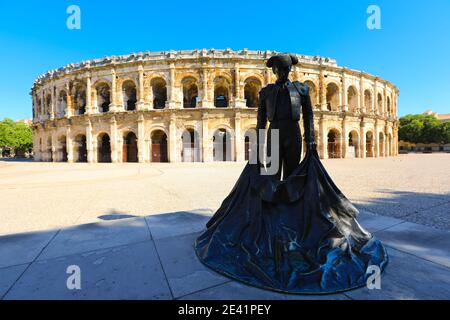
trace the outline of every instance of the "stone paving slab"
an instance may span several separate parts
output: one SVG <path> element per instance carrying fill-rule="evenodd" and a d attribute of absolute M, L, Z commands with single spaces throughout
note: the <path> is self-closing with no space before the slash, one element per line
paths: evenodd
<path fill-rule="evenodd" d="M 0 269 L 0 299 L 6 294 L 9 289 L 13 286 L 17 279 L 18 279 L 28 266 L 28 264 L 24 264 L 24 265 L 13 266 Z"/>
<path fill-rule="evenodd" d="M 417 256 L 422 258 L 442 265 L 450 268 L 450 232 L 443 231 L 432 228 L 408 222 L 405 222 L 375 233 L 375 236 L 381 240 L 385 244 L 397 249 Z"/>
<path fill-rule="evenodd" d="M 152 239 L 144 218 L 134 218 L 80 225 L 61 230 L 52 241 L 45 249 L 38 259 L 41 260 L 68 255 L 106 248 L 148 240 Z"/>
<path fill-rule="evenodd" d="M 360 209 L 360 213 L 357 219 L 358 223 L 366 230 L 372 233 L 385 229 L 404 222 L 403 220 L 385 216 L 376 215 Z"/>
<path fill-rule="evenodd" d="M 174 296 L 176 298 L 207 288 L 230 281 L 229 279 L 220 275 L 203 265 L 198 259 L 194 250 L 194 242 L 200 233 L 196 233 L 155 240 L 156 247 L 163 267 Z"/>
<path fill-rule="evenodd" d="M 387 247 L 390 260 L 388 265 L 381 278 L 381 290 L 375 289 L 362 288 L 346 292 L 344 294 L 352 299 L 364 300 L 373 299 L 422 299 L 450 299 L 450 270 L 440 265 L 426 261 L 415 256 Z"/>
<path fill-rule="evenodd" d="M 446 231 L 449 231 L 450 221 L 450 203 L 446 203 L 441 205 L 440 205 L 426 209 L 410 215 L 405 219 L 410 222 L 439 228 Z"/>
<path fill-rule="evenodd" d="M 55 235 L 57 230 L 52 231 L 38 232 L 33 232 L 9 235 L 4 236 L 0 236 L 0 268 L 32 262 L 36 258 Z"/>
<path fill-rule="evenodd" d="M 155 239 L 159 239 L 198 232 L 202 231 L 205 227 L 206 223 L 211 219 L 213 212 L 209 209 L 197 209 L 199 210 L 185 211 L 153 215 L 148 216 L 145 218 L 147 222 L 153 238 Z"/>
<path fill-rule="evenodd" d="M 172 299 L 171 295 L 152 240 L 118 247 L 34 262 L 7 295 L 4 299 L 30 299 L 34 300 L 47 299 L 163 299 Z M 81 290 L 69 290 L 66 285 L 67 279 L 70 275 L 66 273 L 69 265 L 79 265 L 81 272 Z"/>

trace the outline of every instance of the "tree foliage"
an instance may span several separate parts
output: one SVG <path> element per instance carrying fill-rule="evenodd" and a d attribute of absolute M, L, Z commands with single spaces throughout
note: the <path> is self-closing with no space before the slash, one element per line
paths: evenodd
<path fill-rule="evenodd" d="M 28 149 L 32 147 L 32 129 L 27 124 L 19 122 L 18 123 L 6 117 L 3 121 L 0 121 L 0 147 L 5 148 L 19 149 L 23 150 Z"/>
<path fill-rule="evenodd" d="M 442 123 L 435 117 L 430 115 L 423 115 L 420 114 L 416 115 L 407 115 L 399 119 L 400 120 L 399 133 L 399 140 L 401 140 L 416 143 L 450 143 L 450 122 Z"/>

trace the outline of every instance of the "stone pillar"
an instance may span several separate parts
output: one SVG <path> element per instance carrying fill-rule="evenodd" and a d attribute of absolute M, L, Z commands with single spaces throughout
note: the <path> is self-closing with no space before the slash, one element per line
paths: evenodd
<path fill-rule="evenodd" d="M 115 117 L 113 116 L 110 120 L 110 126 L 111 140 L 110 138 L 111 146 L 111 160 L 114 164 L 115 163 L 119 162 L 118 155 L 118 144 L 117 127 L 117 123 Z"/>
<path fill-rule="evenodd" d="M 239 111 L 237 111 L 235 115 L 235 135 L 234 140 L 235 138 L 235 148 L 236 158 L 235 156 L 236 161 L 245 161 L 245 144 L 243 138 L 241 134 L 241 115 Z"/>
<path fill-rule="evenodd" d="M 70 83 L 66 83 L 65 87 L 66 89 L 66 101 L 67 99 L 65 114 L 66 117 L 69 118 L 72 116 L 73 104 L 72 98 L 70 90 Z"/>
<path fill-rule="evenodd" d="M 344 117 L 342 121 L 342 138 L 341 147 L 342 145 L 341 156 L 343 158 L 348 158 L 349 141 L 348 136 L 348 129 L 347 120 L 345 116 Z"/>
<path fill-rule="evenodd" d="M 341 99 L 342 111 L 347 112 L 349 109 L 347 94 L 347 83 L 346 79 L 345 68 L 342 72 L 342 80 L 341 95 Z"/>
<path fill-rule="evenodd" d="M 144 87 L 144 72 L 143 67 L 141 64 L 138 68 L 139 78 L 139 85 L 138 94 L 139 96 L 137 106 L 137 110 L 146 110 L 145 105 L 144 94 L 145 96 Z"/>
<path fill-rule="evenodd" d="M 366 113 L 366 108 L 364 98 L 365 98 L 364 89 L 364 79 L 362 74 L 360 74 L 359 97 L 359 110 L 362 114 Z"/>
<path fill-rule="evenodd" d="M 325 80 L 324 71 L 321 67 L 320 71 L 319 80 L 319 101 L 321 108 L 322 111 L 326 111 L 328 110 L 327 108 L 326 91 L 326 87 Z"/>
<path fill-rule="evenodd" d="M 376 118 L 375 122 L 374 127 L 374 135 L 373 139 L 374 147 L 374 157 L 377 158 L 378 158 L 380 154 L 379 141 L 378 122 Z"/>
<path fill-rule="evenodd" d="M 176 101 L 176 97 L 175 78 L 175 67 L 173 62 L 171 62 L 169 67 L 170 79 L 169 78 L 170 83 L 169 90 L 169 95 L 168 108 L 172 109 L 177 108 Z"/>
<path fill-rule="evenodd" d="M 202 115 L 202 136 L 201 140 L 202 160 L 204 162 L 210 162 L 213 160 L 212 155 L 212 151 L 210 148 L 211 141 L 209 133 L 209 117 L 208 115 L 205 111 Z"/>
<path fill-rule="evenodd" d="M 170 114 L 169 134 L 169 142 L 168 140 L 169 148 L 169 162 L 178 162 L 177 151 L 177 142 L 176 121 L 176 117 L 175 113 Z"/>
<path fill-rule="evenodd" d="M 360 143 L 360 148 L 359 157 L 364 159 L 365 157 L 366 159 L 366 123 L 364 119 L 361 121 L 360 132 L 360 140 L 359 145 Z"/>
<path fill-rule="evenodd" d="M 373 102 L 374 108 L 373 108 L 375 115 L 379 115 L 380 113 L 378 106 L 378 94 L 377 83 L 377 79 L 374 80 L 373 89 L 374 95 Z"/>
<path fill-rule="evenodd" d="M 138 159 L 140 163 L 142 163 L 146 162 L 146 148 L 147 150 L 145 143 L 145 127 L 144 116 L 140 113 L 138 120 Z"/>
<path fill-rule="evenodd" d="M 56 88 L 54 87 L 52 87 L 51 91 L 51 95 L 50 118 L 52 121 L 55 117 L 55 92 Z"/>
<path fill-rule="evenodd" d="M 94 156 L 93 151 L 94 153 L 93 146 L 92 127 L 90 120 L 87 121 L 86 130 L 86 139 L 87 155 L 87 159 L 88 163 L 90 163 L 94 162 Z"/>
<path fill-rule="evenodd" d="M 56 127 L 54 128 L 52 128 L 52 139 L 51 154 L 52 162 L 58 162 L 58 154 L 57 143 L 58 143 L 56 131 Z"/>
<path fill-rule="evenodd" d="M 66 139 L 67 157 L 67 162 L 69 163 L 73 163 L 74 161 L 73 156 L 73 143 L 71 135 L 71 129 L 70 125 L 67 125 L 66 128 Z"/>
<path fill-rule="evenodd" d="M 237 108 L 245 108 L 246 106 L 245 93 L 243 89 L 242 91 L 241 84 L 239 63 L 235 63 L 235 75 L 234 84 L 235 90 L 234 95 L 235 93 L 234 100 L 234 107 Z"/>
<path fill-rule="evenodd" d="M 211 103 L 209 99 L 209 93 L 208 74 L 208 69 L 206 69 L 205 66 L 202 70 L 202 88 L 201 107 L 203 108 L 207 108 L 212 107 Z"/>
<path fill-rule="evenodd" d="M 111 95 L 110 99 L 111 101 L 109 110 L 112 112 L 117 112 L 117 102 L 116 85 L 117 87 L 116 80 L 116 74 L 115 69 L 112 69 L 111 72 Z"/>
<path fill-rule="evenodd" d="M 92 114 L 93 110 L 92 109 L 92 92 L 91 79 L 91 75 L 89 74 L 87 78 L 86 100 L 86 114 Z"/>
<path fill-rule="evenodd" d="M 322 116 L 319 121 L 319 133 L 320 137 L 319 150 L 319 154 L 322 159 L 326 159 L 328 158 L 327 147 L 328 140 L 327 136 L 326 125 L 326 121 Z"/>

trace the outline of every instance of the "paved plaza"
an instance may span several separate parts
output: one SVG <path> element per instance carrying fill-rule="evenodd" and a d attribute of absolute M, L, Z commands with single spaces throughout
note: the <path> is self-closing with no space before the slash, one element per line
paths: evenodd
<path fill-rule="evenodd" d="M 316 296 L 287 295 L 261 290 L 243 285 L 210 271 L 197 260 L 193 248 L 193 241 L 203 229 L 206 222 L 232 188 L 246 163 L 112 164 L 79 164 L 0 161 L 0 298 L 7 299 L 298 299 L 450 299 L 450 154 L 400 155 L 393 158 L 323 160 L 324 165 L 333 179 L 343 192 L 360 210 L 359 222 L 387 245 L 390 261 L 381 283 L 381 290 L 364 288 L 334 295 Z M 81 271 L 81 290 L 67 290 L 67 266 L 78 265 Z"/>

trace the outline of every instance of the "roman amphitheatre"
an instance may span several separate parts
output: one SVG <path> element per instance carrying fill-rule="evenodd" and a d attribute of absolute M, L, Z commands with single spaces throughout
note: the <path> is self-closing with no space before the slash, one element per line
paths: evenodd
<path fill-rule="evenodd" d="M 50 71 L 38 77 L 32 87 L 34 156 L 36 161 L 57 162 L 141 162 L 188 162 L 243 161 L 248 160 L 253 149 L 259 89 L 275 81 L 275 76 L 264 62 L 278 52 L 272 51 L 196 49 L 178 51 L 148 52 L 102 58 L 69 65 Z M 321 158 L 369 158 L 396 156 L 398 148 L 397 87 L 388 81 L 364 72 L 337 65 L 336 59 L 298 54 L 299 64 L 293 67 L 291 78 L 308 84 L 314 111 L 316 138 Z"/>

